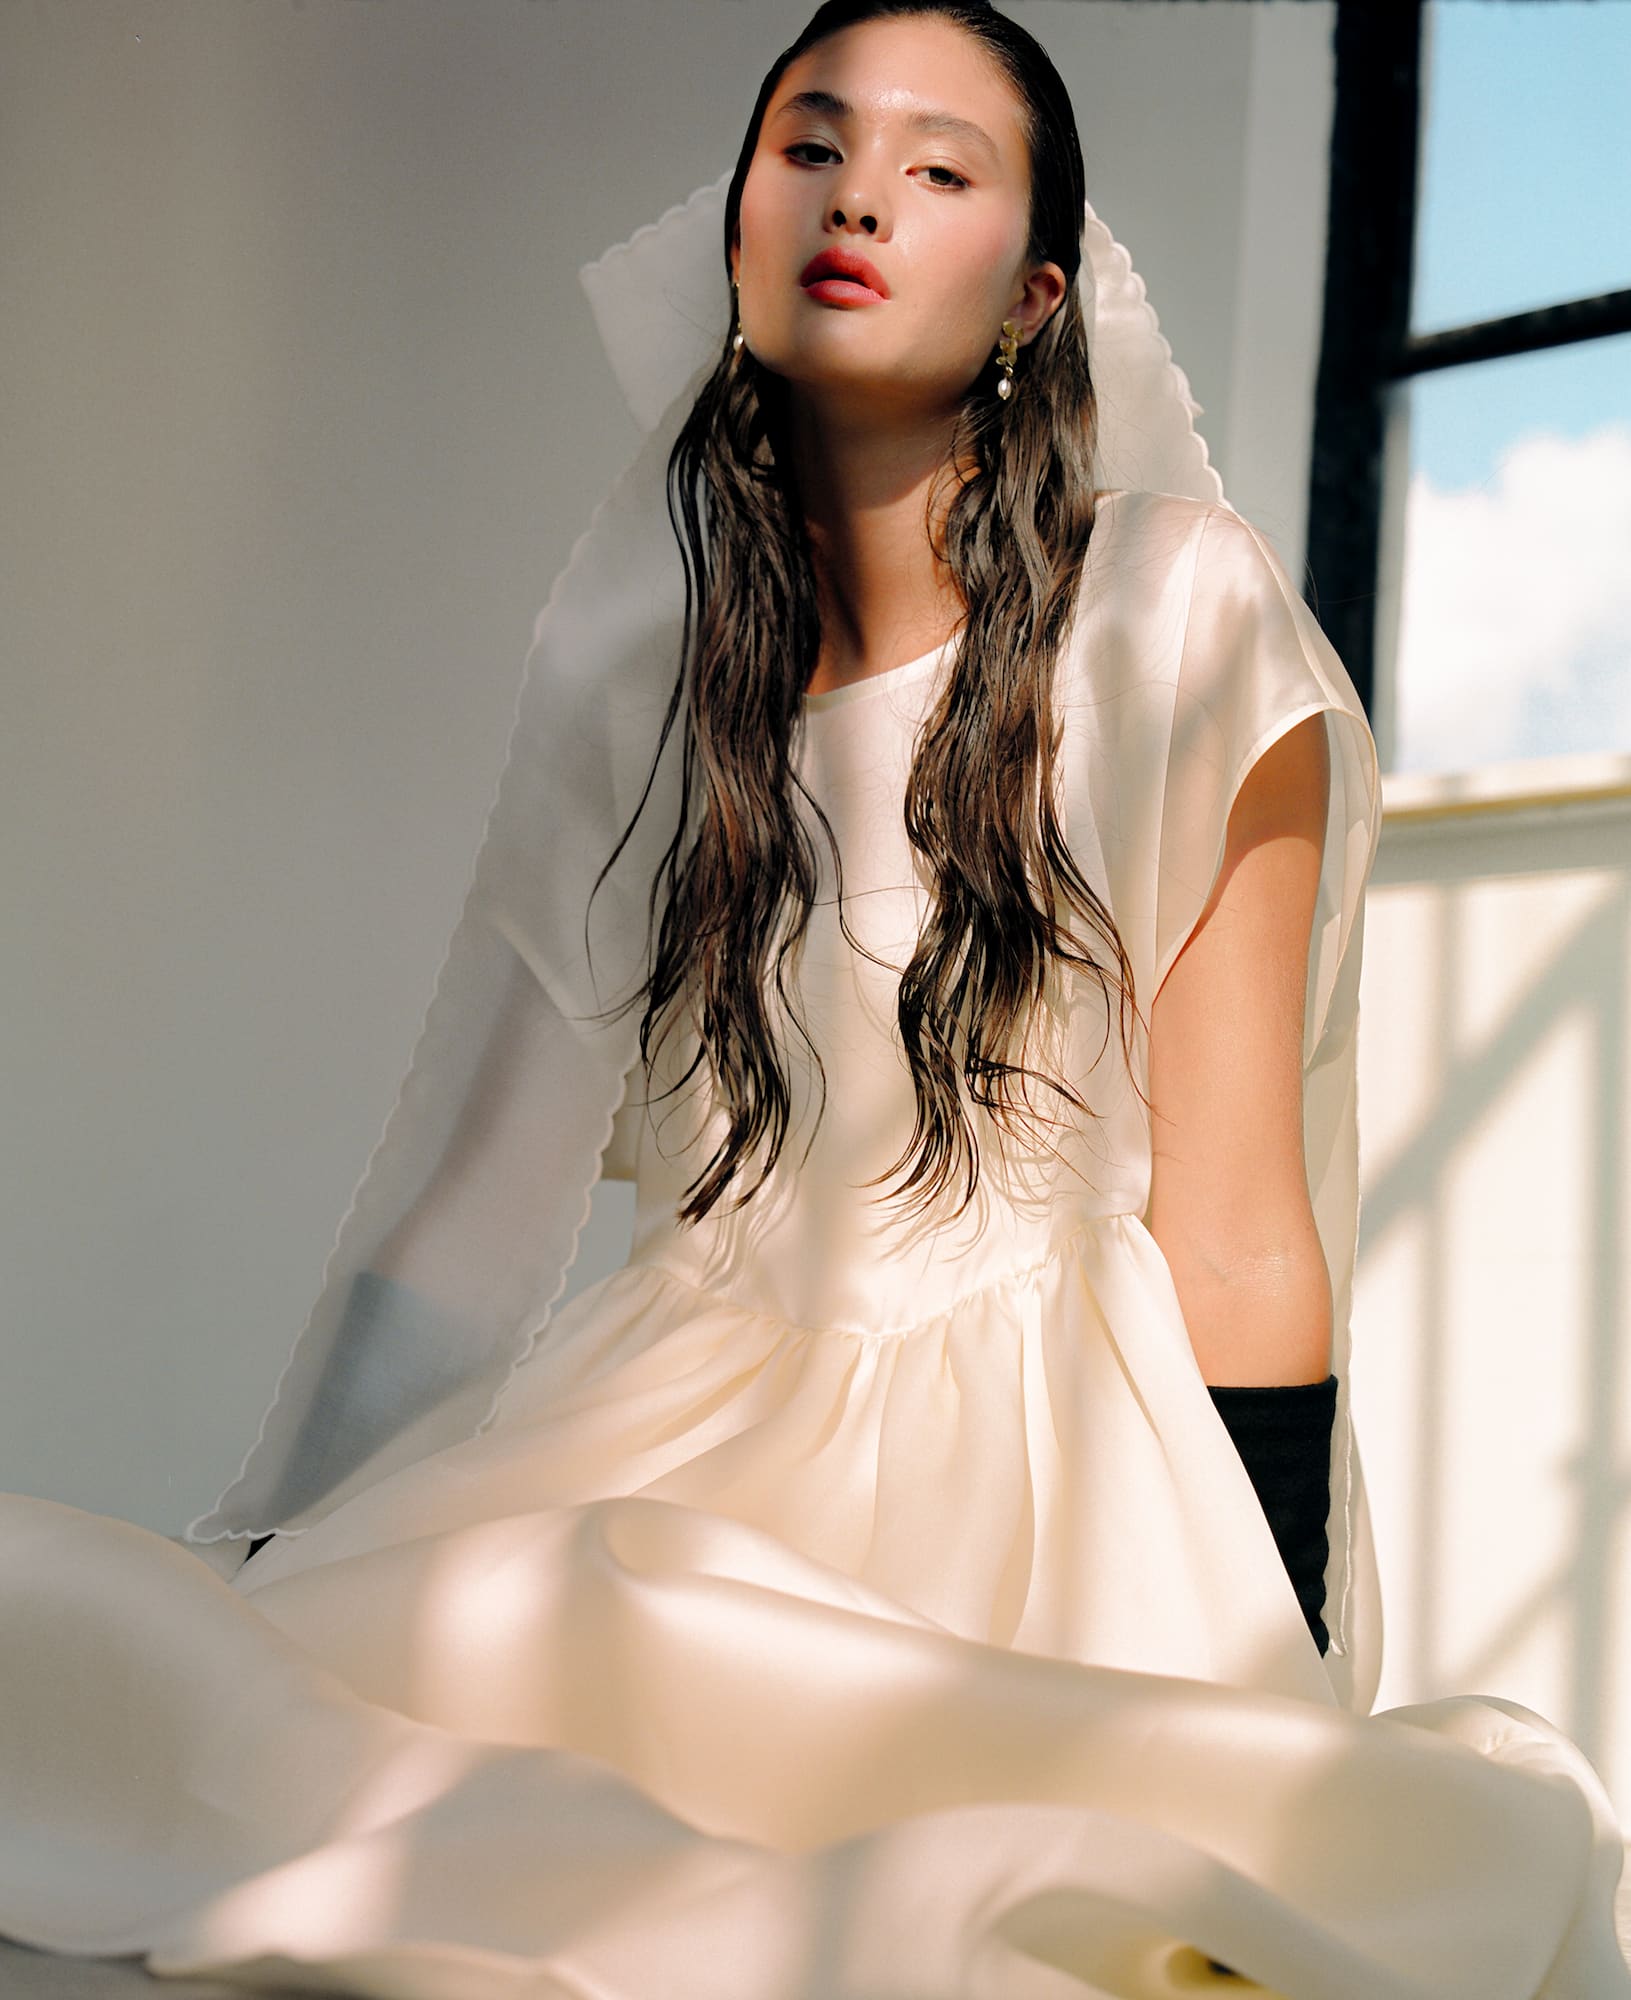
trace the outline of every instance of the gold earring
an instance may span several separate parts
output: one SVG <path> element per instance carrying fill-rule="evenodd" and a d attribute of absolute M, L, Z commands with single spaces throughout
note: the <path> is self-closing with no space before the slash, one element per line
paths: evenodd
<path fill-rule="evenodd" d="M 744 344 L 744 337 L 740 327 L 739 280 L 732 277 L 733 297 L 738 325 L 732 340 L 733 357 L 740 352 Z"/>
<path fill-rule="evenodd" d="M 1020 327 L 1010 319 L 1005 319 L 1002 324 L 1002 338 L 999 343 L 998 366 L 1004 371 L 997 381 L 998 397 L 1006 402 L 1014 392 L 1013 372 L 1020 336 Z"/>

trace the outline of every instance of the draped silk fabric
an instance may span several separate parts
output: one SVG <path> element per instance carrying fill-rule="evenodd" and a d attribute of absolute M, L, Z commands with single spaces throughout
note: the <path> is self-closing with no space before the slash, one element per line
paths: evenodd
<path fill-rule="evenodd" d="M 687 349 L 706 302 L 687 295 L 721 214 L 714 187 L 585 274 L 645 444 L 582 538 L 538 623 L 502 786 L 412 1071 L 339 1235 L 321 1297 L 240 1476 L 182 1543 L 56 1503 L 0 1496 L 0 1932 L 50 1949 L 141 1954 L 153 1972 L 431 2000 L 562 1994 L 606 2000 L 1154 2000 L 1256 1989 L 1306 2000 L 1605 2000 L 1631 1992 L 1611 1921 L 1621 1833 L 1590 1764 L 1540 1716 L 1486 1697 L 1372 1715 L 1381 1640 L 1376 1570 L 1346 1392 L 1358 1206 L 1355 1062 L 1364 891 L 1381 826 L 1376 747 L 1349 678 L 1266 540 L 1223 501 L 1141 284 L 1089 211 L 1105 488 L 1056 684 L 1061 818 L 1074 856 L 1116 918 L 1143 1011 L 1129 1063 L 1097 985 L 1055 971 L 1034 1025 L 1039 1066 L 1072 1079 L 1096 1115 L 1018 1140 L 971 1108 L 982 1159 L 977 1200 L 908 1222 L 868 1183 L 901 1152 L 915 1109 L 894 1026 L 896 984 L 928 905 L 900 814 L 906 771 L 951 649 L 805 700 L 795 755 L 839 842 L 844 899 L 826 862 L 797 977 L 819 1064 L 790 1036 L 795 1132 L 759 1196 L 684 1231 L 674 1209 L 720 1129 L 680 1031 L 643 1075 L 634 1027 L 586 1018 L 641 977 L 648 885 L 679 808 L 666 757 L 634 839 L 590 910 L 589 886 L 640 799 L 676 661 L 681 584 L 662 493 L 667 450 L 720 330 Z M 1268 747 L 1317 716 L 1332 772 L 1304 1025 L 1306 1161 L 1336 1309 L 1328 1656 L 1317 1653 L 1252 1489 L 1198 1373 L 1169 1269 L 1148 1229 L 1147 1011 L 1216 881 L 1231 803 Z M 557 1306 L 597 1176 L 630 1174 L 638 1203 L 629 1264 Z M 1159 458 L 1157 483 L 1117 476 L 1136 448 Z M 247 1535 L 276 1538 L 239 1568 Z"/>

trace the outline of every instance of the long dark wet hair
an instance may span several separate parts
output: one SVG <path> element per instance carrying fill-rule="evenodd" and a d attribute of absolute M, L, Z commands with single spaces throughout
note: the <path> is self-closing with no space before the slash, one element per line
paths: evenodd
<path fill-rule="evenodd" d="M 988 5 L 954 0 L 827 0 L 765 75 L 728 189 L 723 226 L 727 284 L 742 192 L 767 107 L 787 67 L 816 43 L 859 22 L 898 16 L 940 16 L 977 38 L 1020 98 L 1031 165 L 1029 261 L 1058 263 L 1070 288 L 1040 334 L 1020 352 L 1011 400 L 997 397 L 995 367 L 965 393 L 944 472 L 962 474 L 937 548 L 966 605 L 951 673 L 919 739 L 903 806 L 908 835 L 934 890 L 931 911 L 900 981 L 897 1020 L 918 1103 L 914 1133 L 902 1155 L 868 1186 L 905 1172 L 894 1199 L 927 1208 L 960 1172 L 965 1208 L 979 1181 L 979 1147 L 960 1091 L 1007 1127 L 1035 1117 L 1026 1084 L 1040 1081 L 1083 1115 L 1096 1115 L 1069 1083 L 1007 1059 L 1056 959 L 1119 993 L 1123 1047 L 1134 1007 L 1132 966 L 1110 914 L 1069 853 L 1054 808 L 1053 678 L 1094 524 L 1093 458 L 1098 418 L 1078 286 L 1086 180 L 1073 110 L 1060 74 L 1035 38 Z M 737 1209 L 764 1184 L 786 1141 L 793 1106 L 767 999 L 768 986 L 822 1070 L 789 984 L 819 881 L 816 852 L 793 801 L 801 792 L 824 828 L 837 880 L 842 934 L 860 952 L 843 911 L 841 860 L 829 820 L 797 777 L 795 743 L 822 637 L 810 541 L 791 478 L 787 383 L 733 344 L 731 331 L 671 450 L 667 509 L 687 570 L 681 662 L 652 765 L 653 777 L 677 715 L 684 715 L 680 821 L 650 887 L 647 980 L 611 1014 L 645 1001 L 639 1041 L 646 1074 L 680 1007 L 688 1006 L 699 1044 L 681 1085 L 705 1062 L 728 1129 L 688 1189 L 680 1220 L 700 1222 L 763 1150 L 757 1177 L 730 1200 Z M 1067 902 L 1101 935 L 1113 967 L 1083 948 L 1057 913 Z M 623 852 L 651 785 L 595 885 Z"/>

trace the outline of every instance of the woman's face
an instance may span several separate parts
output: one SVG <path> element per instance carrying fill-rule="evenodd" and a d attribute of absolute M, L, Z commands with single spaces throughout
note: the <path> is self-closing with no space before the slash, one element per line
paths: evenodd
<path fill-rule="evenodd" d="M 1005 316 L 1018 320 L 1027 343 L 1067 289 L 1059 265 L 1028 266 L 1030 167 L 1019 99 L 978 41 L 943 17 L 893 18 L 861 23 L 823 40 L 788 67 L 768 104 L 743 188 L 735 256 L 741 330 L 754 358 L 828 408 L 901 415 L 950 410 L 986 369 L 996 385 L 995 351 Z M 877 291 L 838 281 L 804 283 L 807 268 L 819 254 L 858 253 L 877 273 Z"/>

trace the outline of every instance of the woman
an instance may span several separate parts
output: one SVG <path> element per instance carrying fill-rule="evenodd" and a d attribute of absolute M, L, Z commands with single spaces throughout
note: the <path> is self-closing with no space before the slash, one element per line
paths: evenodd
<path fill-rule="evenodd" d="M 1036 43 L 985 6 L 826 5 L 766 78 L 723 209 L 731 329 L 606 502 L 544 613 L 499 802 L 415 1065 L 254 1451 L 190 1547 L 46 1502 L 4 1502 L 0 1930 L 52 1948 L 143 1953 L 152 1969 L 362 1993 L 685 1996 L 1176 1995 L 1252 1983 L 1302 2000 L 1613 1995 L 1631 1990 L 1610 1926 L 1619 1836 L 1590 1766 L 1536 1716 L 1472 1699 L 1375 1718 L 1375 1577 L 1343 1397 L 1354 1226 L 1352 1087 L 1361 901 L 1379 824 L 1374 746 L 1350 683 L 1267 546 L 1223 501 L 1186 433 L 1172 486 L 1094 488 L 1096 405 L 1083 305 L 1081 160 L 1066 94 Z M 634 1174 L 639 1208 L 630 1264 L 551 1313 L 596 1174 Z M 661 339 L 629 313 L 623 378 L 642 396 L 641 360 Z M 666 497 L 685 573 L 654 554 Z"/>

